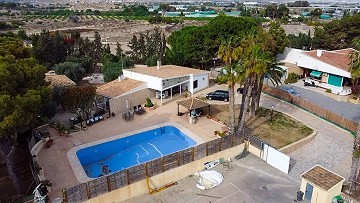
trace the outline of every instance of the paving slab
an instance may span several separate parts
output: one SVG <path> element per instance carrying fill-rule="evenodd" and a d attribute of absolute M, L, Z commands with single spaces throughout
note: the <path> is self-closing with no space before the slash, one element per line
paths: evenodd
<path fill-rule="evenodd" d="M 239 160 L 232 160 L 231 165 L 235 168 L 231 171 L 226 173 L 226 169 L 221 165 L 217 166 L 213 170 L 220 172 L 224 177 L 224 181 L 217 187 L 204 191 L 199 189 L 195 186 L 198 179 L 196 176 L 190 176 L 178 181 L 178 185 L 172 187 L 153 195 L 146 194 L 130 199 L 124 202 L 131 203 L 142 202 L 151 203 L 160 202 L 183 203 L 195 203 L 202 202 L 207 203 L 211 202 L 232 203 L 237 203 L 241 202 L 250 203 L 258 203 L 262 202 L 271 203 L 283 203 L 292 202 L 296 197 L 296 193 L 299 189 L 300 185 L 294 181 L 291 177 L 269 165 L 259 158 L 251 154 Z"/>

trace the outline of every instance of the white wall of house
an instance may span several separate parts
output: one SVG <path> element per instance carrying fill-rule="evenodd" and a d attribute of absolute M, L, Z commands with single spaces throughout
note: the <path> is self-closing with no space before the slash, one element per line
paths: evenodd
<path fill-rule="evenodd" d="M 145 82 L 147 84 L 146 87 L 151 89 L 156 89 L 154 90 L 162 91 L 163 90 L 162 83 L 162 78 L 158 78 L 153 76 L 146 75 L 134 72 L 130 70 L 123 70 L 123 73 L 124 77 L 128 78 Z M 196 75 L 190 74 L 190 78 L 188 82 L 182 84 L 182 90 L 186 90 L 186 88 L 188 89 L 190 93 L 194 93 L 209 86 L 209 74 L 207 73 L 202 73 L 204 74 L 200 74 Z M 140 87 L 133 89 L 131 93 L 137 89 L 141 90 L 141 89 L 145 88 L 145 86 L 140 86 Z M 197 81 L 197 87 L 194 87 L 194 81 Z"/>
<path fill-rule="evenodd" d="M 130 69 L 128 70 L 123 70 L 123 75 L 128 78 L 136 80 L 145 82 L 147 83 L 147 87 L 152 89 L 159 90 L 159 91 L 162 90 L 162 80 L 163 79 L 152 76 L 139 73 L 134 72 Z"/>
<path fill-rule="evenodd" d="M 198 91 L 207 87 L 208 87 L 209 83 L 209 74 L 207 73 L 202 74 L 196 75 L 190 74 L 189 88 L 189 92 L 193 94 L 194 93 Z M 194 87 L 194 82 L 197 81 L 197 87 Z"/>
<path fill-rule="evenodd" d="M 347 71 L 340 69 L 336 67 L 323 62 L 302 53 L 305 51 L 298 49 L 290 48 L 286 47 L 283 53 L 278 55 L 277 56 L 277 60 L 281 62 L 287 62 L 296 64 L 298 66 L 310 69 L 319 71 L 336 75 L 348 78 L 351 78 L 351 73 Z"/>
<path fill-rule="evenodd" d="M 349 72 L 338 68 L 323 62 L 315 59 L 311 57 L 304 54 L 300 54 L 299 57 L 299 61 L 297 61 L 297 64 L 298 66 L 310 69 L 319 71 L 336 75 L 348 78 L 351 78 L 351 73 Z"/>

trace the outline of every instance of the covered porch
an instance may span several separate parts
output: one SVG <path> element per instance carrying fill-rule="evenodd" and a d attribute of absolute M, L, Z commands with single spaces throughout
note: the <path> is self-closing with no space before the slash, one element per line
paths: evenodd
<path fill-rule="evenodd" d="M 173 98 L 173 97 L 184 94 L 184 93 L 188 93 L 189 81 L 190 80 L 185 80 L 187 81 L 183 81 L 171 86 L 169 86 L 163 89 L 157 90 L 155 91 L 157 92 L 155 98 L 159 100 L 161 105 L 172 100 Z M 163 83 L 165 83 L 164 81 Z"/>
<path fill-rule="evenodd" d="M 179 101 L 177 103 L 177 115 L 179 116 L 183 115 L 182 114 L 179 107 L 180 105 L 186 108 L 190 113 L 194 110 L 196 110 L 204 108 L 208 108 L 208 114 L 210 114 L 210 104 L 204 101 L 197 98 L 190 98 L 185 100 Z"/>

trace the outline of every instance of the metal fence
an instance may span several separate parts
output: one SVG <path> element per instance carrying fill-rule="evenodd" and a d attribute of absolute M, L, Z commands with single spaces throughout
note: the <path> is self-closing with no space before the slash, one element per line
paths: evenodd
<path fill-rule="evenodd" d="M 315 114 L 339 126 L 352 132 L 356 132 L 358 124 L 358 123 L 347 118 L 343 116 L 337 114 L 325 108 L 313 103 L 301 98 L 302 97 L 295 96 L 291 94 L 286 91 L 281 89 L 268 86 L 264 86 L 263 88 L 263 92 L 278 98 L 285 101 L 289 102 L 297 106 Z"/>
<path fill-rule="evenodd" d="M 243 143 L 242 136 L 230 135 L 214 140 L 165 156 L 150 161 L 124 170 L 119 171 L 109 175 L 100 177 L 96 179 L 75 186 L 64 190 L 63 193 L 65 202 L 81 202 L 100 195 L 123 187 L 156 175 L 172 169 L 189 163 L 224 150 L 231 148 Z"/>

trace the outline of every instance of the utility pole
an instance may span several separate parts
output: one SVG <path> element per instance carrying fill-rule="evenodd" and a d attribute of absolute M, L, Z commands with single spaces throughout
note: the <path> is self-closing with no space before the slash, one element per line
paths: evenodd
<path fill-rule="evenodd" d="M 124 67 L 123 66 L 123 59 L 122 55 L 124 54 L 120 53 L 121 59 L 122 69 L 122 71 Z"/>
<path fill-rule="evenodd" d="M 202 57 L 202 70 L 204 70 L 204 57 Z"/>

